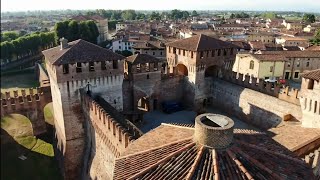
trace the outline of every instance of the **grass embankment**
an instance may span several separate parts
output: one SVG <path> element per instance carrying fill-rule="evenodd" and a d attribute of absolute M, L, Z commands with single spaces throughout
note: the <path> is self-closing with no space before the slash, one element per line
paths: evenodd
<path fill-rule="evenodd" d="M 17 114 L 11 114 L 6 116 L 1 119 L 1 179 L 61 179 L 58 170 L 56 162 L 54 160 L 54 153 L 52 144 L 50 144 L 34 136 L 31 123 L 29 119 L 24 116 Z M 23 160 L 19 159 L 23 154 L 27 159 Z"/>
<path fill-rule="evenodd" d="M 53 108 L 53 106 L 52 102 L 50 103 L 48 103 L 44 108 L 44 113 L 45 121 L 49 124 L 53 126 L 54 124 Z"/>

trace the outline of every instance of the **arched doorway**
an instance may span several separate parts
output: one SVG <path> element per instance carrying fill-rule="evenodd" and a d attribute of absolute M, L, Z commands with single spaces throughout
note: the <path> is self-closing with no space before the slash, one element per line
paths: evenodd
<path fill-rule="evenodd" d="M 209 66 L 205 71 L 205 77 L 217 77 L 219 76 L 219 72 L 220 68 L 218 66 L 214 65 L 213 66 Z"/>
<path fill-rule="evenodd" d="M 137 103 L 137 108 L 140 110 L 145 111 L 149 111 L 149 99 L 147 97 L 143 97 L 139 99 Z"/>
<path fill-rule="evenodd" d="M 186 66 L 182 64 L 179 64 L 176 66 L 177 70 L 177 74 L 179 75 L 188 76 L 188 70 Z"/>

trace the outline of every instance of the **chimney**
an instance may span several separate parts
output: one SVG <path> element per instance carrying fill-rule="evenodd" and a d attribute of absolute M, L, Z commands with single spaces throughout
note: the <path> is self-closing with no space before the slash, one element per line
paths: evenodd
<path fill-rule="evenodd" d="M 60 50 L 66 49 L 68 46 L 68 40 L 63 37 L 60 39 Z"/>
<path fill-rule="evenodd" d="M 195 122 L 195 130 L 194 139 L 196 143 L 210 148 L 221 149 L 229 147 L 233 140 L 233 134 L 234 124 L 233 120 L 232 120 L 226 116 L 220 115 L 218 114 L 206 113 L 200 115 L 196 117 Z"/>

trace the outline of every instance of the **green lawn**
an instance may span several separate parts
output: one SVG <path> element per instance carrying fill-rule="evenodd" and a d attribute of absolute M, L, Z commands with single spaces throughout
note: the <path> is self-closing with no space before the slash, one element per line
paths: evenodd
<path fill-rule="evenodd" d="M 12 114 L 1 118 L 1 179 L 7 180 L 12 179 L 18 180 L 31 179 L 53 179 L 51 180 L 61 179 L 57 166 L 56 162 L 54 160 L 54 153 L 52 144 L 48 143 L 41 139 L 39 139 L 33 135 L 32 125 L 29 119 L 24 116 L 17 114 Z M 28 159 L 24 160 L 19 159 L 20 155 L 24 155 Z"/>
<path fill-rule="evenodd" d="M 53 126 L 54 124 L 53 110 L 53 106 L 52 102 L 50 103 L 48 103 L 44 108 L 44 113 L 45 121 L 49 124 Z"/>

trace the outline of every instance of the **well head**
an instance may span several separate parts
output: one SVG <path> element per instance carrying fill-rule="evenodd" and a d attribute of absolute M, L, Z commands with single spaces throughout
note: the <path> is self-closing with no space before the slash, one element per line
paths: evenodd
<path fill-rule="evenodd" d="M 194 140 L 199 144 L 212 148 L 225 148 L 229 147 L 233 140 L 233 132 L 234 124 L 233 120 L 225 116 L 217 114 L 207 113 L 206 114 L 202 114 L 196 117 L 195 122 L 195 129 Z"/>

